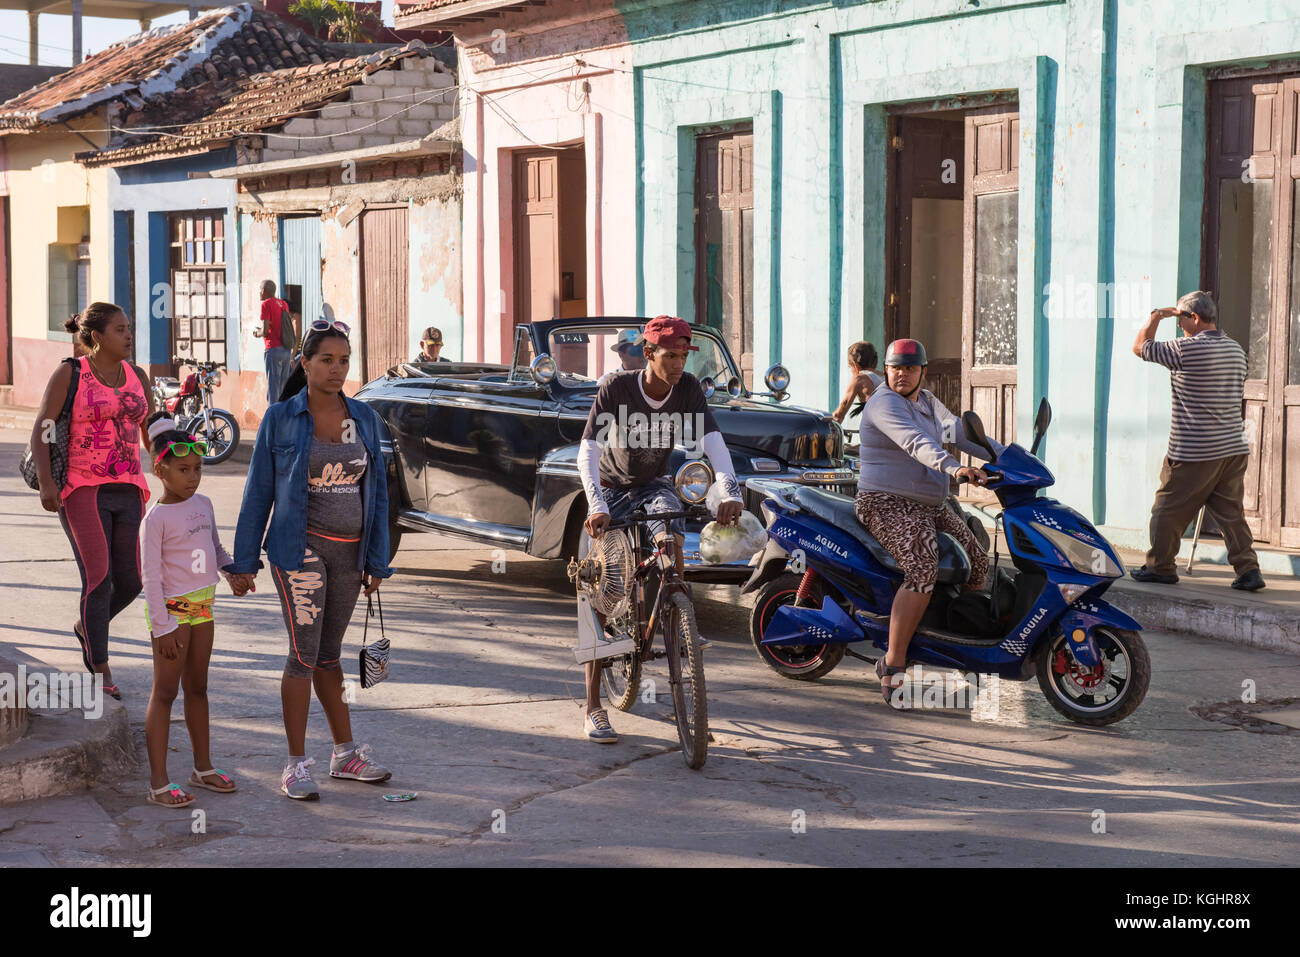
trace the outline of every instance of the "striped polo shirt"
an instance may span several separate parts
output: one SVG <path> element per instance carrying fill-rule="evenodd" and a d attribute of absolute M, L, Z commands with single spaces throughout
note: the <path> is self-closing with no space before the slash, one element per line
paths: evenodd
<path fill-rule="evenodd" d="M 1205 461 L 1250 453 L 1245 434 L 1241 409 L 1247 363 L 1244 351 L 1236 341 L 1217 328 L 1193 336 L 1158 342 L 1150 339 L 1142 344 L 1140 357 L 1171 369 L 1172 417 L 1168 455 L 1173 461 Z"/>

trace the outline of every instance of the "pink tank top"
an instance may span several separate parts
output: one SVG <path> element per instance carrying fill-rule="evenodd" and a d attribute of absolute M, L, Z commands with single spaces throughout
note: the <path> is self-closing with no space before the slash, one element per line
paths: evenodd
<path fill-rule="evenodd" d="M 72 408 L 70 424 L 67 479 L 61 495 L 64 500 L 77 488 L 113 483 L 129 483 L 141 488 L 143 502 L 149 499 L 149 488 L 141 469 L 140 427 L 147 415 L 148 405 L 143 385 L 129 363 L 122 362 L 123 385 L 116 389 L 106 386 L 97 379 L 89 364 L 89 359 L 83 356 L 79 361 L 77 390 Z"/>

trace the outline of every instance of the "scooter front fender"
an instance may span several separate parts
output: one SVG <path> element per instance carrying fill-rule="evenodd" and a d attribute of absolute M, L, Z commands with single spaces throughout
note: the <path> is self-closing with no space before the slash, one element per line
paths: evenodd
<path fill-rule="evenodd" d="M 1129 615 L 1103 601 L 1085 602 L 1082 606 L 1070 606 L 1058 621 L 1067 640 L 1067 646 L 1076 660 L 1085 667 L 1095 667 L 1101 663 L 1093 632 L 1099 627 L 1108 627 L 1124 630 L 1141 630 L 1140 624 Z"/>

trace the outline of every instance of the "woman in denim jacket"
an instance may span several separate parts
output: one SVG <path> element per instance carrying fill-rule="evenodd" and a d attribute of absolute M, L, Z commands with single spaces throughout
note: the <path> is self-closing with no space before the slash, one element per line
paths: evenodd
<path fill-rule="evenodd" d="M 316 800 L 319 796 L 308 768 L 316 762 L 306 756 L 305 736 L 312 686 L 327 717 L 334 741 L 330 776 L 375 783 L 389 779 L 391 772 L 370 760 L 370 745 L 354 746 L 340 663 L 342 640 L 362 588 L 369 597 L 390 574 L 386 478 L 380 439 L 384 426 L 373 408 L 342 395 L 351 355 L 346 323 L 314 322 L 303 344 L 302 357 L 285 386 L 280 400 L 268 409 L 257 435 L 236 530 L 233 562 L 226 568 L 237 596 L 252 590 L 256 572 L 263 566 L 257 554 L 264 545 L 289 636 L 289 651 L 280 689 L 289 756 L 282 778 L 282 792 L 292 799 Z"/>

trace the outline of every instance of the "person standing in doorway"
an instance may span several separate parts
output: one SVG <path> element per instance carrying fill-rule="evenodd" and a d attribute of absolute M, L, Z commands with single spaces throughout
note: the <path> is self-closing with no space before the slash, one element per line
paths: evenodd
<path fill-rule="evenodd" d="M 284 300 L 276 297 L 276 283 L 268 279 L 261 283 L 260 292 L 261 304 L 260 327 L 265 347 L 265 367 L 268 391 L 268 405 L 279 401 L 283 387 L 289 375 L 293 343 L 284 340 L 285 326 L 292 330 L 292 320 L 288 303 Z"/>
<path fill-rule="evenodd" d="M 1203 505 L 1221 529 L 1236 576 L 1231 588 L 1253 592 L 1265 587 L 1243 509 L 1244 479 L 1250 451 L 1241 414 L 1247 361 L 1242 347 L 1217 327 L 1217 308 L 1209 293 L 1198 291 L 1185 294 L 1174 307 L 1155 308 L 1134 342 L 1133 351 L 1139 358 L 1170 368 L 1173 410 L 1169 443 L 1150 520 L 1150 547 L 1143 566 L 1131 572 L 1136 581 L 1164 584 L 1178 583 L 1175 560 L 1184 531 Z M 1174 316 L 1185 336 L 1161 342 L 1154 341 L 1161 318 Z"/>

